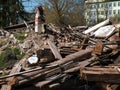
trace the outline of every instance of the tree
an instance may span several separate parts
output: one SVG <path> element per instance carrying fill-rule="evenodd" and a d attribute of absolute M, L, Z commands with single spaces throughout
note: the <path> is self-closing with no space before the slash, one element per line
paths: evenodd
<path fill-rule="evenodd" d="M 49 23 L 53 23 L 59 26 L 69 25 L 68 24 L 75 26 L 73 25 L 83 25 L 85 23 L 84 20 L 84 15 L 83 13 L 84 9 L 83 4 L 84 6 L 83 2 L 80 1 L 82 0 L 47 0 L 46 4 L 45 5 L 46 21 Z"/>
<path fill-rule="evenodd" d="M 26 15 L 25 10 L 24 12 L 24 8 L 22 4 L 22 0 L 0 0 L 0 27 L 10 26 L 8 25 L 19 23 L 19 20 L 20 16 Z"/>

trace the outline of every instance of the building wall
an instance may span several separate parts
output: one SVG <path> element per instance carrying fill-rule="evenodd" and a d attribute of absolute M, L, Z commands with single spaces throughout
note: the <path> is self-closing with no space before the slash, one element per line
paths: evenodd
<path fill-rule="evenodd" d="M 103 20 L 111 17 L 117 14 L 120 14 L 120 1 L 114 1 L 108 2 L 104 2 L 104 0 L 87 0 L 85 3 L 85 15 L 86 21 L 88 25 L 90 24 L 94 24 L 99 22 Z M 100 3 L 97 3 L 98 2 Z"/>

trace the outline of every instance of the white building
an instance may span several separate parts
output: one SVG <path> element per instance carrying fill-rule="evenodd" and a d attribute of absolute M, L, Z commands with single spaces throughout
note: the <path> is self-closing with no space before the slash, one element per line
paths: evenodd
<path fill-rule="evenodd" d="M 115 0 L 110 2 L 111 1 L 107 2 L 103 1 L 105 0 L 87 0 L 85 3 L 85 16 L 87 24 L 94 24 L 99 22 L 105 19 L 112 17 L 117 14 L 120 14 L 120 1 L 116 0 L 115 2 Z"/>

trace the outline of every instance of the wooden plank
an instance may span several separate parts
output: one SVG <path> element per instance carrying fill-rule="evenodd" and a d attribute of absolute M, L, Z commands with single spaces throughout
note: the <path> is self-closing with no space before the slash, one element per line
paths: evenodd
<path fill-rule="evenodd" d="M 50 48 L 54 55 L 56 59 L 62 59 L 62 57 L 59 52 L 57 48 L 54 43 L 53 43 L 49 40 L 48 39 L 48 44 L 50 47 Z"/>
<path fill-rule="evenodd" d="M 70 61 L 75 61 L 73 60 L 78 61 L 80 61 L 90 58 L 93 50 L 91 49 L 85 49 L 87 50 L 82 50 L 80 51 L 67 56 L 64 58 L 49 64 L 47 64 L 53 66 L 51 65 L 56 66 L 69 62 Z"/>
<path fill-rule="evenodd" d="M 110 23 L 110 20 L 108 19 L 104 21 L 90 28 L 88 28 L 85 32 L 84 30 L 84 34 L 88 34 L 103 26 L 104 26 Z"/>
<path fill-rule="evenodd" d="M 117 83 L 115 84 L 119 83 L 120 85 L 120 68 L 118 67 L 83 67 L 85 68 L 81 68 L 80 71 L 82 79 L 89 81 L 103 82 L 112 83 Z"/>
<path fill-rule="evenodd" d="M 84 38 L 81 44 L 82 44 L 80 48 L 80 49 L 84 49 L 88 46 L 86 45 L 84 45 L 88 43 L 89 39 L 90 38 Z"/>
<path fill-rule="evenodd" d="M 94 61 L 95 57 L 90 57 L 92 58 L 79 62 L 79 64 L 72 68 L 65 71 L 65 73 L 71 73 L 79 71 L 81 67 L 84 67 L 90 64 L 93 59 Z"/>
<path fill-rule="evenodd" d="M 20 23 L 22 24 L 17 24 L 6 27 L 2 28 L 6 30 L 12 29 L 25 27 L 26 26 L 25 23 Z M 28 24 L 34 24 L 34 21 L 30 21 L 28 22 L 26 23 Z"/>

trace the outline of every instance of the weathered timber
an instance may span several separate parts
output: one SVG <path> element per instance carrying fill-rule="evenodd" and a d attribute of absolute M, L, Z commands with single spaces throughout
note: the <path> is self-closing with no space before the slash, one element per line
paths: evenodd
<path fill-rule="evenodd" d="M 79 48 L 82 49 L 84 49 L 88 46 L 83 44 L 87 44 L 89 40 L 88 38 L 84 38 L 81 44 L 83 45 Z"/>
<path fill-rule="evenodd" d="M 103 26 L 104 26 L 110 23 L 110 20 L 108 19 L 104 21 L 90 28 L 88 28 L 85 32 L 84 30 L 84 34 L 88 34 Z"/>
<path fill-rule="evenodd" d="M 120 68 L 118 67 L 84 67 L 80 69 L 81 77 L 83 79 L 89 81 L 103 82 L 110 83 L 120 84 Z"/>
<path fill-rule="evenodd" d="M 80 52 L 76 53 L 75 53 L 64 58 L 54 62 L 54 63 L 49 64 L 50 66 L 48 67 L 52 67 L 53 65 L 54 68 L 50 70 L 44 72 L 38 73 L 40 74 L 34 75 L 35 76 L 28 78 L 30 79 L 25 78 L 24 80 L 18 82 L 19 84 L 20 85 L 32 80 L 37 78 L 41 79 L 40 78 L 46 79 L 44 78 L 50 77 L 54 75 L 61 74 L 59 73 L 65 72 L 63 71 L 71 68 L 74 67 L 76 63 L 74 62 L 77 61 L 81 61 L 90 57 L 91 57 L 92 50 L 81 50 Z"/>
<path fill-rule="evenodd" d="M 11 25 L 13 26 L 4 27 L 5 30 L 14 29 L 24 27 L 26 26 L 25 23 L 20 23 L 22 24 Z M 28 21 L 30 22 L 25 22 L 28 24 L 34 24 L 34 21 Z"/>
<path fill-rule="evenodd" d="M 51 70 L 44 71 L 44 68 L 43 70 L 42 68 L 43 72 L 41 72 L 37 74 L 36 73 L 33 77 L 33 74 L 31 78 L 27 73 L 26 76 L 27 77 L 23 77 L 19 79 L 18 77 L 19 81 L 17 84 L 22 85 L 22 84 L 26 84 L 28 81 L 30 85 L 31 81 L 32 81 L 32 84 L 34 79 L 36 83 L 36 80 L 35 79 L 39 80 L 39 83 L 41 81 L 45 81 L 43 80 L 49 77 L 51 77 L 55 75 L 63 73 L 65 69 L 66 70 L 69 69 L 75 66 L 76 63 L 70 62 L 68 63 L 66 63 L 60 67 L 60 66 L 49 69 Z M 25 76 L 24 74 L 23 76 Z M 30 78 L 29 79 L 29 77 L 30 77 Z"/>
<path fill-rule="evenodd" d="M 35 84 L 36 87 L 40 87 L 41 88 L 48 84 L 61 78 L 65 76 L 67 74 L 61 74 L 57 75 L 53 77 L 47 78 L 46 80 L 39 82 Z"/>
<path fill-rule="evenodd" d="M 41 72 L 42 71 L 43 71 L 51 69 L 52 67 L 44 69 L 44 70 L 40 67 L 39 68 L 31 69 L 26 71 L 18 72 L 20 73 L 15 73 L 4 76 L 0 77 L 0 79 L 3 79 L 15 76 L 24 75 L 25 74 L 26 76 L 26 72 L 28 75 L 29 73 L 33 75 L 34 75 L 34 72 L 36 74 Z"/>
<path fill-rule="evenodd" d="M 80 61 L 84 59 L 86 59 L 90 57 L 91 57 L 92 50 L 90 49 L 86 49 L 88 50 L 82 50 L 80 51 L 67 56 L 64 58 L 49 64 L 49 65 L 58 66 L 58 65 L 66 63 L 70 61 Z"/>
<path fill-rule="evenodd" d="M 80 68 L 83 67 L 84 67 L 90 64 L 95 58 L 96 57 L 92 57 L 89 59 L 85 60 L 78 63 L 79 64 L 74 67 L 65 71 L 65 73 L 71 73 L 79 71 Z"/>
<path fill-rule="evenodd" d="M 48 44 L 50 47 L 50 48 L 54 55 L 56 59 L 62 59 L 62 57 L 58 51 L 57 48 L 54 43 L 53 43 L 49 40 L 48 39 Z"/>
<path fill-rule="evenodd" d="M 31 72 L 31 70 L 22 72 L 19 72 L 21 67 L 21 64 L 19 63 L 16 68 L 17 68 L 16 72 L 12 73 L 10 73 L 12 74 L 6 77 L 5 75 L 3 78 L 8 78 L 9 79 L 8 77 L 11 77 L 10 81 L 8 80 L 6 81 L 8 81 L 7 86 L 3 86 L 5 87 L 3 90 L 7 89 L 5 88 L 10 88 L 6 90 L 10 90 L 12 87 L 12 85 L 14 85 L 17 79 L 18 83 L 17 81 L 17 84 L 20 85 L 35 79 L 42 80 L 42 81 L 46 78 L 59 74 L 63 72 L 65 71 L 63 70 L 67 70 L 75 66 L 76 63 L 74 62 L 78 62 L 86 59 L 91 57 L 92 50 L 88 49 L 90 50 L 82 50 L 76 53 L 69 55 L 68 56 L 64 58 L 54 62 L 54 63 L 48 64 L 52 66 L 48 66 L 51 67 L 53 67 L 49 70 L 43 69 L 37 72 L 38 71 L 34 72 Z M 16 76 L 17 74 L 17 78 L 15 77 L 13 77 L 10 76 Z M 61 63 L 61 67 L 59 66 Z M 18 67 L 20 64 L 20 68 Z M 54 64 L 55 62 L 55 65 Z M 19 76 L 20 75 L 22 76 Z"/>
<path fill-rule="evenodd" d="M 99 40 L 96 44 L 95 48 L 94 52 L 95 50 L 95 54 L 101 55 L 103 50 L 103 43 L 100 41 Z"/>

